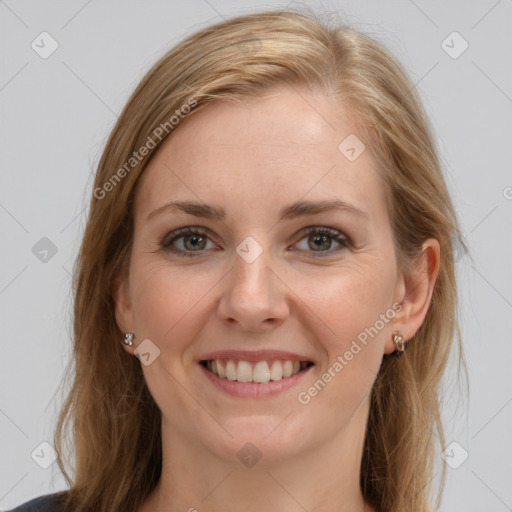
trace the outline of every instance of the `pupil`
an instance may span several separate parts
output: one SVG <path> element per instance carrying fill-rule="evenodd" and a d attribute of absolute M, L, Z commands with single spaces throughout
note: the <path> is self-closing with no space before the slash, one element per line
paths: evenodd
<path fill-rule="evenodd" d="M 202 240 L 203 237 L 202 236 L 192 235 L 187 237 L 187 241 L 190 242 L 192 241 L 192 247 L 198 248 L 197 242 Z"/>
<path fill-rule="evenodd" d="M 322 243 L 326 241 L 328 237 L 327 237 L 324 235 L 317 235 L 315 236 L 314 237 L 314 242 L 316 247 L 320 247 L 322 244 Z"/>

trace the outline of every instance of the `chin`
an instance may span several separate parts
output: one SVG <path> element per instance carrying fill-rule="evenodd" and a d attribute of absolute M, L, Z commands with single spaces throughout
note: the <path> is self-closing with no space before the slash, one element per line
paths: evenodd
<path fill-rule="evenodd" d="M 305 429 L 303 421 L 299 426 L 292 420 L 293 413 L 286 419 L 286 415 L 255 415 L 233 418 L 220 422 L 232 437 L 221 429 L 217 430 L 220 434 L 216 440 L 210 440 L 210 448 L 215 455 L 229 463 L 242 464 L 251 467 L 256 466 L 260 469 L 268 468 L 282 463 L 284 459 L 299 455 L 304 450 L 308 450 L 308 445 L 312 440 L 305 437 L 304 433 Z M 313 432 L 316 430 L 311 428 L 308 432 Z"/>

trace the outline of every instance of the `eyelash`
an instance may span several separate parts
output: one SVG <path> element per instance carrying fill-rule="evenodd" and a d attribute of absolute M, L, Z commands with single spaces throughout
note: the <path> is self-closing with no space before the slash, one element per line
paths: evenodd
<path fill-rule="evenodd" d="M 186 236 L 196 235 L 208 237 L 208 233 L 201 228 L 189 227 L 184 227 L 176 230 L 166 235 L 161 243 L 161 249 L 165 251 L 177 254 L 181 257 L 194 257 L 201 256 L 204 249 L 197 251 L 189 251 L 176 249 L 172 245 L 175 241 Z M 300 241 L 312 234 L 325 235 L 329 237 L 340 244 L 337 249 L 325 251 L 307 251 L 313 253 L 313 258 L 319 258 L 326 257 L 322 253 L 328 256 L 342 251 L 350 247 L 351 243 L 349 238 L 338 231 L 327 227 L 315 227 L 307 227 L 302 233 L 302 238 L 298 239 Z"/>

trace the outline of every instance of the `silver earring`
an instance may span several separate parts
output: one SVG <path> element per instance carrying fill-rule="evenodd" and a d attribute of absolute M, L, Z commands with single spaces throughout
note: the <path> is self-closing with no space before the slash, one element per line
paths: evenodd
<path fill-rule="evenodd" d="M 395 344 L 397 349 L 396 352 L 396 358 L 398 359 L 403 351 L 405 350 L 408 344 L 408 341 L 404 339 L 402 335 L 400 334 L 398 330 L 395 330 L 393 334 L 393 340 Z"/>
<path fill-rule="evenodd" d="M 123 338 L 122 343 L 127 346 L 133 346 L 133 340 L 135 336 L 133 333 L 126 333 Z"/>

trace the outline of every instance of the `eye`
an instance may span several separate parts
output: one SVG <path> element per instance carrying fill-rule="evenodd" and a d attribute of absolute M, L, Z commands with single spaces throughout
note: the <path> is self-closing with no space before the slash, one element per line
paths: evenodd
<path fill-rule="evenodd" d="M 344 235 L 339 231 L 326 227 L 310 227 L 302 234 L 305 235 L 301 240 L 306 240 L 306 247 L 301 248 L 299 249 L 309 252 L 319 253 L 312 256 L 316 257 L 321 257 L 331 255 L 346 249 L 349 248 L 350 244 L 349 238 Z M 331 250 L 333 240 L 339 245 L 335 249 Z"/>
<path fill-rule="evenodd" d="M 177 254 L 184 257 L 193 257 L 200 256 L 204 253 L 202 252 L 212 247 L 207 247 L 209 241 L 211 242 L 209 235 L 209 230 L 204 230 L 204 228 L 188 227 L 184 227 L 167 234 L 160 244 L 163 250 Z M 303 231 L 301 241 L 306 240 L 306 247 L 299 247 L 300 250 L 312 253 L 318 253 L 311 256 L 315 257 L 321 257 L 330 255 L 337 253 L 350 247 L 350 239 L 337 230 L 326 227 L 310 227 Z M 331 249 L 333 241 L 339 245 L 335 248 Z"/>
<path fill-rule="evenodd" d="M 179 254 L 181 256 L 194 257 L 202 254 L 202 251 L 206 249 L 207 242 L 209 238 L 207 233 L 201 229 L 192 227 L 184 227 L 176 230 L 166 235 L 161 244 L 163 250 Z"/>

